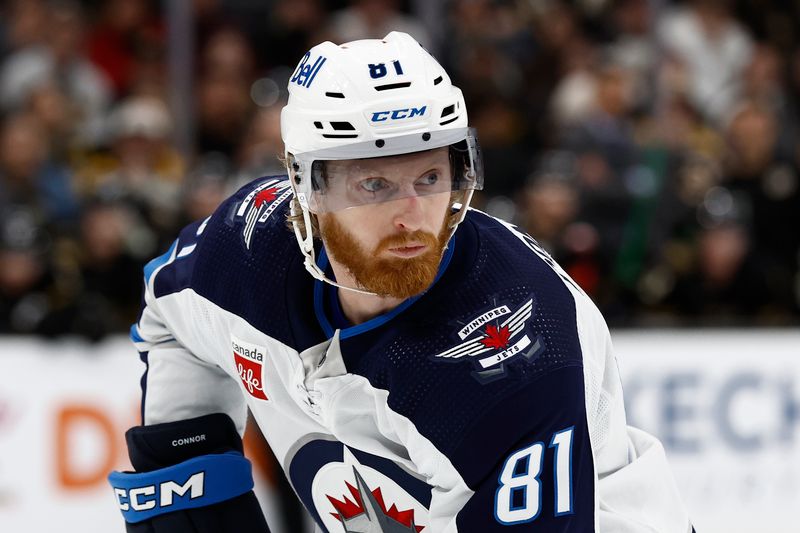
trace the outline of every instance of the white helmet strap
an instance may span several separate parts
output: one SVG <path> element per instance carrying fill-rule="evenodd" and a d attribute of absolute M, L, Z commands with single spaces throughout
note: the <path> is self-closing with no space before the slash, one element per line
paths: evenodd
<path fill-rule="evenodd" d="M 376 295 L 375 293 L 361 289 L 340 284 L 335 281 L 328 278 L 316 262 L 310 213 L 306 208 L 300 206 L 305 232 L 304 236 L 297 219 L 296 205 L 293 201 L 291 209 L 293 217 L 292 221 L 292 225 L 294 233 L 304 258 L 304 267 L 310 273 L 313 278 L 339 288 L 367 295 Z"/>

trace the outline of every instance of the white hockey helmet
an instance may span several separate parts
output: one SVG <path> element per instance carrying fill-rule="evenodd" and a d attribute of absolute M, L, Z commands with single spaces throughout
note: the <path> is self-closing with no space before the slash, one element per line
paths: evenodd
<path fill-rule="evenodd" d="M 339 45 L 329 42 L 319 44 L 306 53 L 293 73 L 288 84 L 289 99 L 281 114 L 281 130 L 286 152 L 287 171 L 299 206 L 304 223 L 303 231 L 295 222 L 294 228 L 300 247 L 306 258 L 306 268 L 314 277 L 329 282 L 315 263 L 309 213 L 321 213 L 363 205 L 364 199 L 356 199 L 344 205 L 339 197 L 335 203 L 325 194 L 329 191 L 324 161 L 361 159 L 400 155 L 450 146 L 452 179 L 442 182 L 448 188 L 433 187 L 428 192 L 464 191 L 460 204 L 455 204 L 458 214 L 451 223 L 451 235 L 464 216 L 474 189 L 482 189 L 483 179 L 481 157 L 475 133 L 468 125 L 466 108 L 461 90 L 454 86 L 445 70 L 415 39 L 406 33 L 391 32 L 383 39 L 360 40 Z M 375 201 L 389 201 L 403 196 L 380 196 Z"/>

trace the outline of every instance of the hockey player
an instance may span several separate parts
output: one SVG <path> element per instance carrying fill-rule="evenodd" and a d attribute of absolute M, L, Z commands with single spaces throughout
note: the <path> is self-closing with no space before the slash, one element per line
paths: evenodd
<path fill-rule="evenodd" d="M 288 175 L 257 179 L 222 204 L 213 216 L 186 227 L 168 251 L 145 267 L 145 308 L 130 333 L 144 360 L 142 424 L 127 431 L 129 453 L 136 472 L 111 474 L 110 479 L 129 532 L 265 532 L 268 528 L 253 493 L 250 465 L 242 455 L 241 437 L 249 407 L 300 499 L 322 532 L 632 532 L 687 533 L 692 529 L 657 439 L 626 425 L 621 386 L 606 324 L 592 302 L 532 239 L 514 226 L 468 208 L 472 192 L 483 185 L 480 154 L 461 93 L 438 63 L 409 35 L 393 32 L 384 39 L 318 45 L 305 54 L 289 82 L 290 97 L 281 117 Z"/>

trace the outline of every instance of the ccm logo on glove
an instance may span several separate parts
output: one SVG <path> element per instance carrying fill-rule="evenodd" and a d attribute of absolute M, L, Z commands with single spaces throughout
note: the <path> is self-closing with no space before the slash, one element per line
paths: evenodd
<path fill-rule="evenodd" d="M 114 491 L 117 497 L 119 507 L 123 512 L 132 509 L 138 511 L 144 511 L 155 508 L 157 499 L 160 507 L 167 507 L 173 505 L 173 495 L 184 496 L 188 491 L 191 499 L 202 497 L 204 493 L 204 472 L 199 472 L 191 476 L 182 486 L 174 481 L 163 482 L 158 485 L 151 485 L 134 488 L 128 491 L 116 487 Z"/>
<path fill-rule="evenodd" d="M 252 467 L 249 461 L 238 452 L 227 452 L 220 454 L 211 454 L 193 458 L 173 466 L 147 472 L 112 472 L 108 478 L 113 488 L 120 510 L 128 523 L 137 523 L 165 513 L 211 505 L 237 497 L 253 490 Z M 187 480 L 182 483 L 174 480 Z"/>

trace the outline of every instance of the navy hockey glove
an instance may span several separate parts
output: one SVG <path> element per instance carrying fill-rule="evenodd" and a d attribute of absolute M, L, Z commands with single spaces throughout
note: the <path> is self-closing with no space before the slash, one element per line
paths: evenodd
<path fill-rule="evenodd" d="M 126 434 L 130 460 L 136 472 L 112 472 L 108 477 L 126 522 L 127 533 L 269 533 L 268 526 L 254 493 L 251 464 L 243 455 L 242 443 L 231 417 L 218 413 L 182 421 L 131 428 Z"/>

